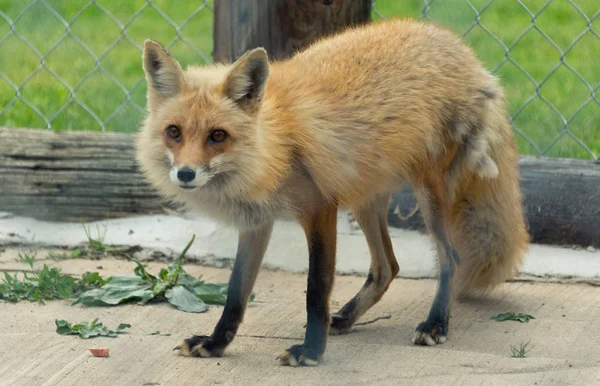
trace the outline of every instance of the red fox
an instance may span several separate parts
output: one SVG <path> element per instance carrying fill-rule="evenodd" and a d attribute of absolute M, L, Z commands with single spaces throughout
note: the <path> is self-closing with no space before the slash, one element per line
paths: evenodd
<path fill-rule="evenodd" d="M 516 272 L 529 241 L 524 221 L 516 147 L 500 85 L 456 34 L 426 22 L 392 20 L 350 29 L 317 42 L 286 60 L 271 63 L 262 47 L 247 52 L 234 63 L 184 69 L 159 43 L 147 40 L 144 45 L 143 64 L 148 84 L 148 116 L 141 128 L 137 144 L 138 161 L 145 176 L 166 198 L 180 202 L 239 229 L 238 248 L 223 313 L 211 336 L 191 336 L 175 348 L 184 356 L 209 357 L 222 355 L 238 330 L 276 219 L 287 216 L 295 217 L 305 231 L 310 255 L 306 297 L 307 321 L 304 343 L 291 346 L 277 358 L 284 365 L 318 365 L 325 350 L 328 334 L 348 332 L 360 317 L 381 298 L 399 271 L 388 231 L 387 216 L 390 193 L 411 182 L 439 257 L 438 287 L 428 317 L 417 326 L 413 342 L 419 345 L 434 345 L 447 341 L 450 306 L 456 294 L 494 287 Z M 335 271 L 337 210 L 350 209 L 364 234 L 372 257 L 368 277 L 357 295 L 331 316 L 329 306 Z"/>

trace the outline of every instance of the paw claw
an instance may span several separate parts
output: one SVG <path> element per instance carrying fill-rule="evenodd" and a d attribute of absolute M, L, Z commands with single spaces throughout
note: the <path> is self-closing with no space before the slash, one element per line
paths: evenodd
<path fill-rule="evenodd" d="M 210 341 L 210 337 L 206 336 L 194 336 L 184 340 L 177 346 L 172 351 L 179 350 L 179 355 L 189 357 L 201 357 L 205 358 L 219 356 L 222 354 L 223 349 L 217 350 L 216 349 L 210 350 L 204 347 L 206 343 Z"/>
<path fill-rule="evenodd" d="M 422 322 L 417 328 L 414 336 L 412 342 L 417 345 L 433 346 L 439 344 L 443 344 L 447 339 L 446 333 L 447 329 L 448 328 L 440 324 L 432 322 Z"/>
<path fill-rule="evenodd" d="M 321 356 L 315 353 L 312 349 L 308 348 L 303 345 L 294 345 L 285 351 L 277 357 L 280 365 L 287 365 L 292 367 L 296 367 L 301 365 L 308 366 L 318 366 L 320 362 Z"/>
<path fill-rule="evenodd" d="M 278 360 L 280 365 L 288 365 L 292 367 L 297 367 L 298 363 L 297 359 L 292 355 L 288 352 L 287 351 L 277 357 L 277 361 Z"/>

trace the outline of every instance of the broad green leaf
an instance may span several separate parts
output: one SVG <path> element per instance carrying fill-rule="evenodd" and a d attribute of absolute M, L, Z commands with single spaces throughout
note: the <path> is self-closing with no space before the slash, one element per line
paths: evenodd
<path fill-rule="evenodd" d="M 146 283 L 143 279 L 138 276 L 132 275 L 114 275 L 110 277 L 109 277 L 107 285 L 108 284 L 131 284 Z"/>
<path fill-rule="evenodd" d="M 165 296 L 170 303 L 180 310 L 187 312 L 194 312 L 198 313 L 205 312 L 207 308 L 205 303 L 192 293 L 182 286 L 176 286 L 169 289 L 165 292 Z"/>
<path fill-rule="evenodd" d="M 90 290 L 82 294 L 73 304 L 80 303 L 87 306 L 106 305 L 116 305 L 128 301 L 140 301 L 145 303 L 154 297 L 153 291 L 151 290 L 152 284 L 137 276 L 129 276 L 124 275 L 120 276 L 114 276 L 103 286 L 99 288 Z"/>
<path fill-rule="evenodd" d="M 188 274 L 182 269 L 179 274 L 177 281 L 178 282 L 174 284 L 185 286 L 187 287 L 192 286 L 201 285 L 204 283 L 201 280 Z"/>
<path fill-rule="evenodd" d="M 168 269 L 166 272 L 165 277 L 165 281 L 166 281 L 171 284 L 176 284 L 177 281 L 179 276 L 182 271 L 181 267 L 178 260 L 172 262 L 168 265 Z"/>
<path fill-rule="evenodd" d="M 530 319 L 536 319 L 532 316 L 527 314 L 519 313 L 508 312 L 506 313 L 501 313 L 495 316 L 492 316 L 491 319 L 500 322 L 509 320 L 518 321 L 524 323 L 529 322 Z"/>
<path fill-rule="evenodd" d="M 145 292 L 140 300 L 137 304 L 139 305 L 143 305 L 147 303 L 154 298 L 154 293 L 150 290 Z"/>
<path fill-rule="evenodd" d="M 87 339 L 99 335 L 99 333 L 91 330 L 90 328 L 83 327 L 78 330 L 77 331 L 80 337 L 84 339 Z"/>
<path fill-rule="evenodd" d="M 72 327 L 70 323 L 68 321 L 64 320 L 57 320 L 59 319 L 55 320 L 55 323 L 57 327 L 57 333 L 63 335 L 67 335 L 71 333 Z"/>
<path fill-rule="evenodd" d="M 227 284 L 214 284 L 204 283 L 191 287 L 187 287 L 197 296 L 203 301 L 209 304 L 215 304 L 224 305 L 226 301 L 227 295 Z"/>
<path fill-rule="evenodd" d="M 228 283 L 217 284 L 213 284 L 205 283 L 200 282 L 200 284 L 193 286 L 185 286 L 196 295 L 203 301 L 208 304 L 224 305 L 226 302 L 228 286 Z M 248 302 L 252 302 L 255 298 L 255 294 L 251 293 L 249 297 Z"/>
<path fill-rule="evenodd" d="M 162 281 L 158 281 L 153 285 L 152 289 L 154 296 L 157 296 L 163 294 L 167 288 L 167 282 Z"/>

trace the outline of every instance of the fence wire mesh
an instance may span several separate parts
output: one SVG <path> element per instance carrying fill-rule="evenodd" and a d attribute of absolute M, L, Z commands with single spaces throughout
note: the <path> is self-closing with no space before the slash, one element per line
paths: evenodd
<path fill-rule="evenodd" d="M 213 0 L 178 2 L 176 6 L 166 0 L 129 0 L 125 2 L 114 0 L 0 0 L 0 125 L 12 127 L 37 127 L 62 130 L 134 131 L 145 114 L 145 87 L 140 58 L 143 40 L 149 38 L 161 41 L 183 64 L 211 62 Z M 462 34 L 491 71 L 500 76 L 506 91 L 512 121 L 520 151 L 527 154 L 598 159 L 600 152 L 600 101 L 596 94 L 600 85 L 600 67 L 596 61 L 600 52 L 600 3 L 596 0 L 513 0 L 415 0 L 409 1 L 373 0 L 373 19 L 408 16 L 427 19 L 446 26 Z"/>

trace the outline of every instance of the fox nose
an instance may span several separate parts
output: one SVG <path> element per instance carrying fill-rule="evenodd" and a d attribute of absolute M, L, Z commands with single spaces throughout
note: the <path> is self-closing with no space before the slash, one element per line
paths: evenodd
<path fill-rule="evenodd" d="M 185 183 L 192 182 L 195 178 L 195 172 L 193 169 L 186 167 L 182 167 L 184 168 L 179 169 L 177 173 L 177 178 L 181 181 Z"/>

